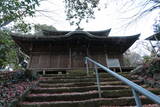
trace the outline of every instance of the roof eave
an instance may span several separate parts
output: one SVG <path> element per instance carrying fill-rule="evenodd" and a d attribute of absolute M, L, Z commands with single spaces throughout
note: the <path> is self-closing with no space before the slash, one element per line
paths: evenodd
<path fill-rule="evenodd" d="M 155 39 L 156 36 L 159 41 L 160 39 L 160 32 L 157 33 L 152 35 L 145 39 L 146 40 L 156 41 L 156 37 Z"/>

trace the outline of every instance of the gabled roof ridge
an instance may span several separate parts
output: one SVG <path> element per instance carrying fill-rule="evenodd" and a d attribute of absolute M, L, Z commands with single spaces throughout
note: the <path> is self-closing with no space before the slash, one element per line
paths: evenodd
<path fill-rule="evenodd" d="M 86 35 L 91 38 L 104 38 L 108 37 L 108 35 L 110 31 L 110 29 L 106 30 L 105 29 L 106 34 L 102 35 L 98 34 L 100 35 L 95 35 L 94 32 L 97 33 L 99 32 L 102 33 L 101 31 L 96 31 L 98 32 L 94 31 L 92 33 L 89 31 L 83 31 L 79 30 L 75 31 L 72 31 L 64 35 L 68 36 L 66 37 L 72 36 L 78 34 L 82 34 Z M 105 31 L 103 31 L 103 32 L 104 32 Z"/>
<path fill-rule="evenodd" d="M 60 36 L 64 35 L 68 36 L 71 35 L 69 36 L 76 34 L 80 33 L 78 34 L 82 33 L 80 34 L 85 34 L 90 37 L 92 36 L 96 37 L 100 36 L 104 36 L 104 37 L 108 36 L 111 30 L 112 29 L 107 29 L 107 30 L 93 31 L 84 31 L 80 30 L 72 31 L 56 31 L 44 30 L 42 31 L 44 35 L 50 36 L 54 36 L 52 35 L 56 36 Z"/>
<path fill-rule="evenodd" d="M 111 28 L 104 30 L 93 31 L 85 30 L 72 30 L 74 31 L 67 30 L 69 31 L 65 30 L 47 30 L 43 29 L 42 31 L 55 32 L 63 32 L 64 33 L 77 31 L 78 32 L 89 32 L 93 33 L 98 32 L 107 32 L 111 30 Z"/>

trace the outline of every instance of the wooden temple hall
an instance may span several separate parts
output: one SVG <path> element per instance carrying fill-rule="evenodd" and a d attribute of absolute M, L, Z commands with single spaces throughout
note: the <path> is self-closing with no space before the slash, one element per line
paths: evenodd
<path fill-rule="evenodd" d="M 43 30 L 43 36 L 33 35 L 26 35 L 12 34 L 12 37 L 16 43 L 20 46 L 21 50 L 30 57 L 29 66 L 28 64 L 28 69 L 35 70 L 44 70 L 49 71 L 60 70 L 77 69 L 81 69 L 85 68 L 85 66 L 84 57 L 87 56 L 93 59 L 106 66 L 110 67 L 114 67 L 114 61 L 120 64 L 118 65 L 122 67 L 125 66 L 123 62 L 123 53 L 139 38 L 139 34 L 130 36 L 120 36 L 114 37 L 108 36 L 110 32 L 111 29 L 100 31 L 51 31 Z M 92 67 L 91 63 L 89 67 Z"/>

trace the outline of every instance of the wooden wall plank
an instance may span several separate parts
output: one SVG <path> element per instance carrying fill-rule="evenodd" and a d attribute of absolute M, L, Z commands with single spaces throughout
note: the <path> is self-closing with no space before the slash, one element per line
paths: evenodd
<path fill-rule="evenodd" d="M 30 64 L 30 68 L 81 68 L 85 67 L 84 57 L 87 56 L 104 65 L 107 66 L 107 58 L 118 58 L 120 62 L 121 66 L 123 63 L 123 55 L 121 55 L 117 53 L 108 53 L 107 48 L 104 46 L 99 46 L 101 45 L 96 46 L 90 45 L 72 45 L 70 44 L 65 46 L 63 45 L 54 45 L 50 43 L 50 44 L 43 43 L 44 46 L 38 46 L 33 45 L 33 47 L 34 53 L 32 50 Z M 93 68 L 93 64 L 89 63 L 89 66 Z M 39 49 L 42 48 L 47 48 L 48 46 L 48 49 Z"/>
<path fill-rule="evenodd" d="M 41 56 L 40 54 L 39 63 L 39 67 L 42 68 L 46 68 L 50 67 L 50 54 L 42 54 Z"/>
<path fill-rule="evenodd" d="M 30 63 L 30 68 L 38 68 L 39 66 L 39 56 L 41 55 L 32 55 L 32 57 Z"/>
<path fill-rule="evenodd" d="M 51 56 L 50 60 L 51 58 L 50 64 L 50 68 L 69 68 L 70 64 L 69 59 L 69 49 L 67 49 L 67 48 L 63 50 L 64 49 L 60 48 L 54 47 L 53 51 L 51 52 Z"/>

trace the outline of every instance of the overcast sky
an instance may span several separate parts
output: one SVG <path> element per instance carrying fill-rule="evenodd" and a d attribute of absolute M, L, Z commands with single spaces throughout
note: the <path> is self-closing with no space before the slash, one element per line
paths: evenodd
<path fill-rule="evenodd" d="M 99 11 L 95 11 L 95 15 L 96 19 L 93 19 L 89 20 L 89 23 L 82 23 L 81 25 L 84 29 L 85 30 L 92 30 L 96 31 L 101 30 L 105 30 L 111 28 L 112 28 L 112 30 L 110 34 L 110 36 L 126 36 L 133 35 L 139 33 L 141 33 L 141 35 L 140 39 L 143 39 L 153 34 L 153 26 L 152 26 L 156 17 L 158 13 L 157 11 L 154 12 L 142 18 L 137 21 L 135 21 L 131 24 L 128 27 L 127 25 L 131 20 L 132 22 L 132 16 L 138 12 L 141 7 L 140 5 L 141 1 L 145 1 L 143 0 L 135 0 L 138 1 L 133 4 L 129 3 L 131 2 L 125 3 L 129 0 L 119 0 L 122 2 L 113 2 L 113 0 L 101 0 L 99 6 L 102 9 Z M 66 17 L 64 11 L 64 4 L 63 0 L 48 0 L 41 2 L 41 3 L 40 7 L 36 8 L 39 10 L 43 10 L 48 11 L 50 12 L 43 12 L 39 13 L 39 12 L 36 13 L 36 17 L 32 18 L 27 18 L 27 22 L 28 21 L 32 23 L 46 24 L 51 25 L 55 27 L 59 30 L 74 30 L 75 28 L 75 26 L 70 26 L 68 21 L 66 21 Z"/>
<path fill-rule="evenodd" d="M 153 11 L 155 12 L 150 13 L 146 16 L 143 17 L 137 21 L 133 21 L 132 16 L 142 9 L 144 9 L 141 5 L 143 4 L 145 0 L 135 0 L 135 2 L 134 3 L 128 2 L 126 2 L 131 0 L 119 0 L 119 2 L 116 0 L 115 1 L 111 0 L 100 0 L 99 8 L 100 6 L 101 10 L 99 11 L 95 11 L 95 15 L 96 19 L 91 19 L 90 18 L 89 23 L 82 23 L 81 26 L 82 27 L 87 31 L 92 31 L 105 30 L 111 28 L 112 28 L 111 32 L 109 36 L 127 36 L 134 35 L 139 33 L 141 34 L 140 39 L 141 40 L 153 34 L 153 25 L 155 21 L 155 19 L 158 15 L 158 11 Z M 76 26 L 70 26 L 69 22 L 67 21 L 66 20 L 66 15 L 64 11 L 65 10 L 64 5 L 64 0 L 46 0 L 42 2 L 41 3 L 40 7 L 36 8 L 39 10 L 48 11 L 50 12 L 38 12 L 36 13 L 36 17 L 32 18 L 25 19 L 29 22 L 37 24 L 45 24 L 54 26 L 56 29 L 61 30 L 75 30 Z M 128 25 L 129 21 L 130 23 L 132 20 L 132 24 Z M 150 6 L 149 4 L 148 7 Z M 143 54 L 145 53 L 140 53 Z"/>

